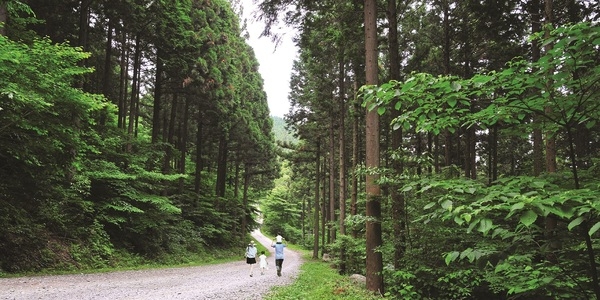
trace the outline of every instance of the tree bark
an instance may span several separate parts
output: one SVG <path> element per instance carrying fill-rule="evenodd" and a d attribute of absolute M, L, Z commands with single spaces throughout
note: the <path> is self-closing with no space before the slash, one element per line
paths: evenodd
<path fill-rule="evenodd" d="M 368 170 L 366 177 L 366 280 L 366 286 L 368 290 L 384 294 L 383 276 L 382 275 L 383 267 L 382 254 L 379 250 L 382 244 L 381 213 L 381 190 L 376 181 L 379 179 L 379 175 L 374 172 L 379 166 L 379 116 L 376 109 L 370 110 L 367 109 L 366 116 L 366 167 Z M 365 0 L 364 4 L 365 44 L 365 52 L 366 60 L 365 64 L 367 85 L 378 85 L 377 22 L 377 2 L 374 0 Z"/>
<path fill-rule="evenodd" d="M 358 102 L 358 99 L 354 99 L 353 103 L 354 107 L 353 114 L 352 137 L 352 186 L 351 193 L 350 216 L 357 216 L 358 181 L 358 177 L 357 172 L 358 167 L 359 141 L 359 122 L 358 113 L 360 109 L 360 106 Z M 355 80 L 354 85 L 354 95 L 358 95 L 358 84 Z M 356 238 L 358 234 L 357 230 L 353 228 L 352 233 L 352 237 Z"/>
<path fill-rule="evenodd" d="M 188 137 L 187 133 L 188 131 L 190 104 L 190 100 L 188 96 L 185 99 L 184 109 L 180 134 L 179 140 L 180 138 L 179 146 L 180 158 L 178 164 L 179 169 L 178 170 L 179 174 L 186 175 L 186 167 L 187 149 Z M 185 179 L 180 177 L 179 182 L 179 193 L 184 193 L 184 187 Z"/>
<path fill-rule="evenodd" d="M 156 63 L 155 86 L 154 91 L 153 108 L 153 112 L 151 142 L 156 144 L 159 140 L 160 130 L 162 128 L 160 114 L 161 116 L 162 104 L 161 106 L 163 87 L 162 83 L 163 81 L 162 76 L 163 70 L 162 55 L 163 51 L 159 47 L 157 50 Z"/>
<path fill-rule="evenodd" d="M 318 140 L 316 144 L 315 167 L 315 183 L 314 198 L 313 234 L 313 250 L 312 259 L 319 259 L 319 223 L 320 203 L 319 199 L 320 187 L 320 143 Z"/>
<path fill-rule="evenodd" d="M 201 173 L 203 169 L 203 161 L 202 157 L 203 145 L 203 135 L 202 137 L 203 131 L 203 113 L 200 111 L 198 111 L 197 116 L 197 121 L 196 144 L 196 148 L 195 167 L 194 190 L 197 195 L 200 194 L 201 188 Z"/>
<path fill-rule="evenodd" d="M 3 23 L 3 26 L 0 27 L 0 34 L 1 36 L 5 36 L 6 34 L 6 29 L 8 18 L 7 4 L 6 1 L 0 1 L 0 23 Z"/>
<path fill-rule="evenodd" d="M 533 176 L 539 176 L 543 171 L 544 166 L 543 151 L 543 135 L 542 133 L 540 116 L 534 113 L 533 118 L 534 128 L 532 134 L 533 138 Z M 532 0 L 531 3 L 531 12 L 530 10 L 532 27 L 532 33 L 536 33 L 541 31 L 540 4 L 540 0 Z M 531 46 L 532 48 L 532 62 L 536 62 L 540 59 L 541 51 L 538 40 L 534 39 Z"/>
<path fill-rule="evenodd" d="M 336 205 L 335 192 L 335 128 L 335 113 L 333 109 L 331 109 L 331 113 L 329 133 L 329 198 L 329 212 L 328 225 L 329 229 L 328 238 L 328 243 L 333 243 L 335 240 L 335 209 Z"/>
<path fill-rule="evenodd" d="M 346 148 L 345 127 L 346 106 L 345 99 L 345 84 L 344 80 L 345 76 L 345 72 L 343 56 L 339 63 L 339 112 L 340 110 L 338 131 L 339 139 L 339 183 L 339 218 L 340 234 L 345 236 L 346 232 L 345 224 L 346 212 L 346 153 L 345 146 Z"/>
<path fill-rule="evenodd" d="M 216 193 L 217 197 L 225 197 L 226 185 L 227 163 L 228 142 L 227 139 L 227 134 L 221 133 L 219 140 L 219 144 L 217 164 L 217 172 L 216 189 Z"/>
<path fill-rule="evenodd" d="M 404 195 L 397 188 L 393 187 L 390 192 L 392 204 L 391 205 L 393 225 L 393 232 L 394 254 L 393 263 L 396 270 L 400 269 L 400 262 L 404 254 L 405 248 L 405 226 L 404 222 L 405 216 L 405 210 L 404 212 L 405 202 Z M 400 66 L 397 23 L 398 14 L 396 4 L 396 0 L 387 0 L 387 15 L 389 27 L 388 35 L 389 47 L 390 80 L 400 80 Z M 402 138 L 403 134 L 402 127 L 391 133 L 391 151 L 400 151 L 402 146 Z M 401 175 L 404 171 L 403 158 L 391 160 L 391 166 L 395 174 Z M 392 118 L 400 117 L 400 110 L 392 110 Z"/>
<path fill-rule="evenodd" d="M 126 117 L 126 104 L 128 80 L 128 76 L 129 56 L 127 50 L 127 34 L 122 30 L 121 44 L 120 65 L 120 81 L 118 107 L 118 128 L 125 129 Z"/>
<path fill-rule="evenodd" d="M 134 122 L 136 118 L 136 112 L 137 86 L 138 74 L 140 67 L 139 63 L 141 54 L 140 40 L 139 36 L 136 36 L 136 40 L 134 59 L 133 65 L 132 88 L 130 99 L 129 107 L 128 134 L 133 136 L 134 130 Z"/>

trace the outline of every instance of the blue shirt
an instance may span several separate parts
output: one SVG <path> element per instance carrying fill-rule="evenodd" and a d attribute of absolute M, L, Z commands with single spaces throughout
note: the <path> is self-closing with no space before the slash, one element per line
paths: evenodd
<path fill-rule="evenodd" d="M 284 249 L 286 246 L 285 244 L 281 243 L 277 243 L 271 246 L 274 248 L 275 248 L 275 259 L 284 259 Z"/>
<path fill-rule="evenodd" d="M 255 258 L 257 254 L 257 248 L 253 246 L 249 246 L 247 247 L 246 256 L 249 258 Z"/>

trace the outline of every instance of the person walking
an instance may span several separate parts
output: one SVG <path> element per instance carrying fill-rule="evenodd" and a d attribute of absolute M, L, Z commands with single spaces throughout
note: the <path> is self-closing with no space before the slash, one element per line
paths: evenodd
<path fill-rule="evenodd" d="M 256 262 L 257 249 L 254 243 L 254 241 L 251 241 L 248 245 L 247 247 L 245 257 L 246 255 L 246 263 L 250 265 L 250 277 L 254 276 L 253 275 L 253 269 Z"/>
<path fill-rule="evenodd" d="M 267 256 L 265 255 L 265 251 L 261 251 L 261 253 L 259 257 L 259 266 L 261 271 L 261 275 L 264 275 L 264 272 L 267 268 L 268 263 L 267 260 Z"/>
<path fill-rule="evenodd" d="M 287 245 L 282 242 L 286 239 L 284 239 L 280 236 L 282 235 L 278 235 L 274 244 L 272 241 L 271 247 L 275 248 L 275 263 L 277 271 L 277 276 L 281 276 L 282 269 L 282 265 L 284 260 L 284 249 Z"/>

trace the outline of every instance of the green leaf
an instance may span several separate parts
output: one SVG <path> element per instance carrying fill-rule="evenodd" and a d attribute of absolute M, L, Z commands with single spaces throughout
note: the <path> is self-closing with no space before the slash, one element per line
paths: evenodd
<path fill-rule="evenodd" d="M 456 260 L 460 255 L 461 254 L 457 251 L 455 251 L 448 253 L 445 257 L 445 261 L 446 265 L 448 265 L 452 262 Z"/>
<path fill-rule="evenodd" d="M 426 205 L 425 205 L 423 209 L 425 210 L 429 209 L 437 204 L 435 202 L 431 202 L 429 203 Z"/>
<path fill-rule="evenodd" d="M 598 231 L 599 228 L 600 230 L 600 222 L 597 222 L 596 224 L 589 229 L 588 233 L 591 237 L 596 231 Z"/>
<path fill-rule="evenodd" d="M 479 225 L 478 231 L 479 231 L 485 234 L 486 233 L 493 227 L 493 224 L 491 219 L 482 219 Z"/>
<path fill-rule="evenodd" d="M 575 227 L 579 225 L 584 221 L 584 217 L 580 216 L 572 221 L 568 224 L 568 229 L 569 231 L 573 229 Z"/>
<path fill-rule="evenodd" d="M 461 86 L 460 82 L 456 81 L 452 81 L 451 83 L 451 87 L 452 91 L 458 91 L 460 90 L 462 86 Z"/>
<path fill-rule="evenodd" d="M 382 106 L 379 106 L 377 110 L 377 112 L 379 115 L 383 115 L 386 111 L 386 108 Z"/>
<path fill-rule="evenodd" d="M 530 210 L 526 211 L 521 215 L 520 220 L 521 223 L 528 227 L 536 221 L 538 216 L 534 211 Z"/>
<path fill-rule="evenodd" d="M 520 202 L 513 204 L 510 209 L 510 211 L 513 211 L 523 209 L 525 205 L 523 202 Z"/>
<path fill-rule="evenodd" d="M 596 121 L 594 120 L 589 120 L 589 121 L 585 123 L 585 127 L 588 129 L 589 129 L 593 128 L 596 124 Z"/>
<path fill-rule="evenodd" d="M 447 103 L 451 108 L 452 106 L 452 108 L 456 106 L 457 102 L 458 102 L 456 98 L 452 97 L 453 98 L 449 98 L 447 101 Z"/>
<path fill-rule="evenodd" d="M 472 218 L 472 215 L 468 213 L 463 213 L 461 217 L 467 222 L 470 222 Z"/>
<path fill-rule="evenodd" d="M 450 200 L 446 200 L 441 203 L 441 207 L 447 210 L 452 210 L 453 202 Z"/>
<path fill-rule="evenodd" d="M 459 226 L 460 225 L 464 224 L 464 220 L 458 216 L 455 216 L 454 218 L 455 224 L 456 222 Z"/>

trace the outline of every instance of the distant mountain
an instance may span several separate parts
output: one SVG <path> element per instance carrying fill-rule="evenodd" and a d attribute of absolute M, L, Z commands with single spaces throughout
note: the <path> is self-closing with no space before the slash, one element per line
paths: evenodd
<path fill-rule="evenodd" d="M 283 118 L 276 116 L 271 116 L 271 117 L 273 121 L 273 130 L 274 136 L 276 141 L 291 143 L 297 143 L 298 141 L 293 135 L 293 134 L 286 129 L 286 124 Z"/>

